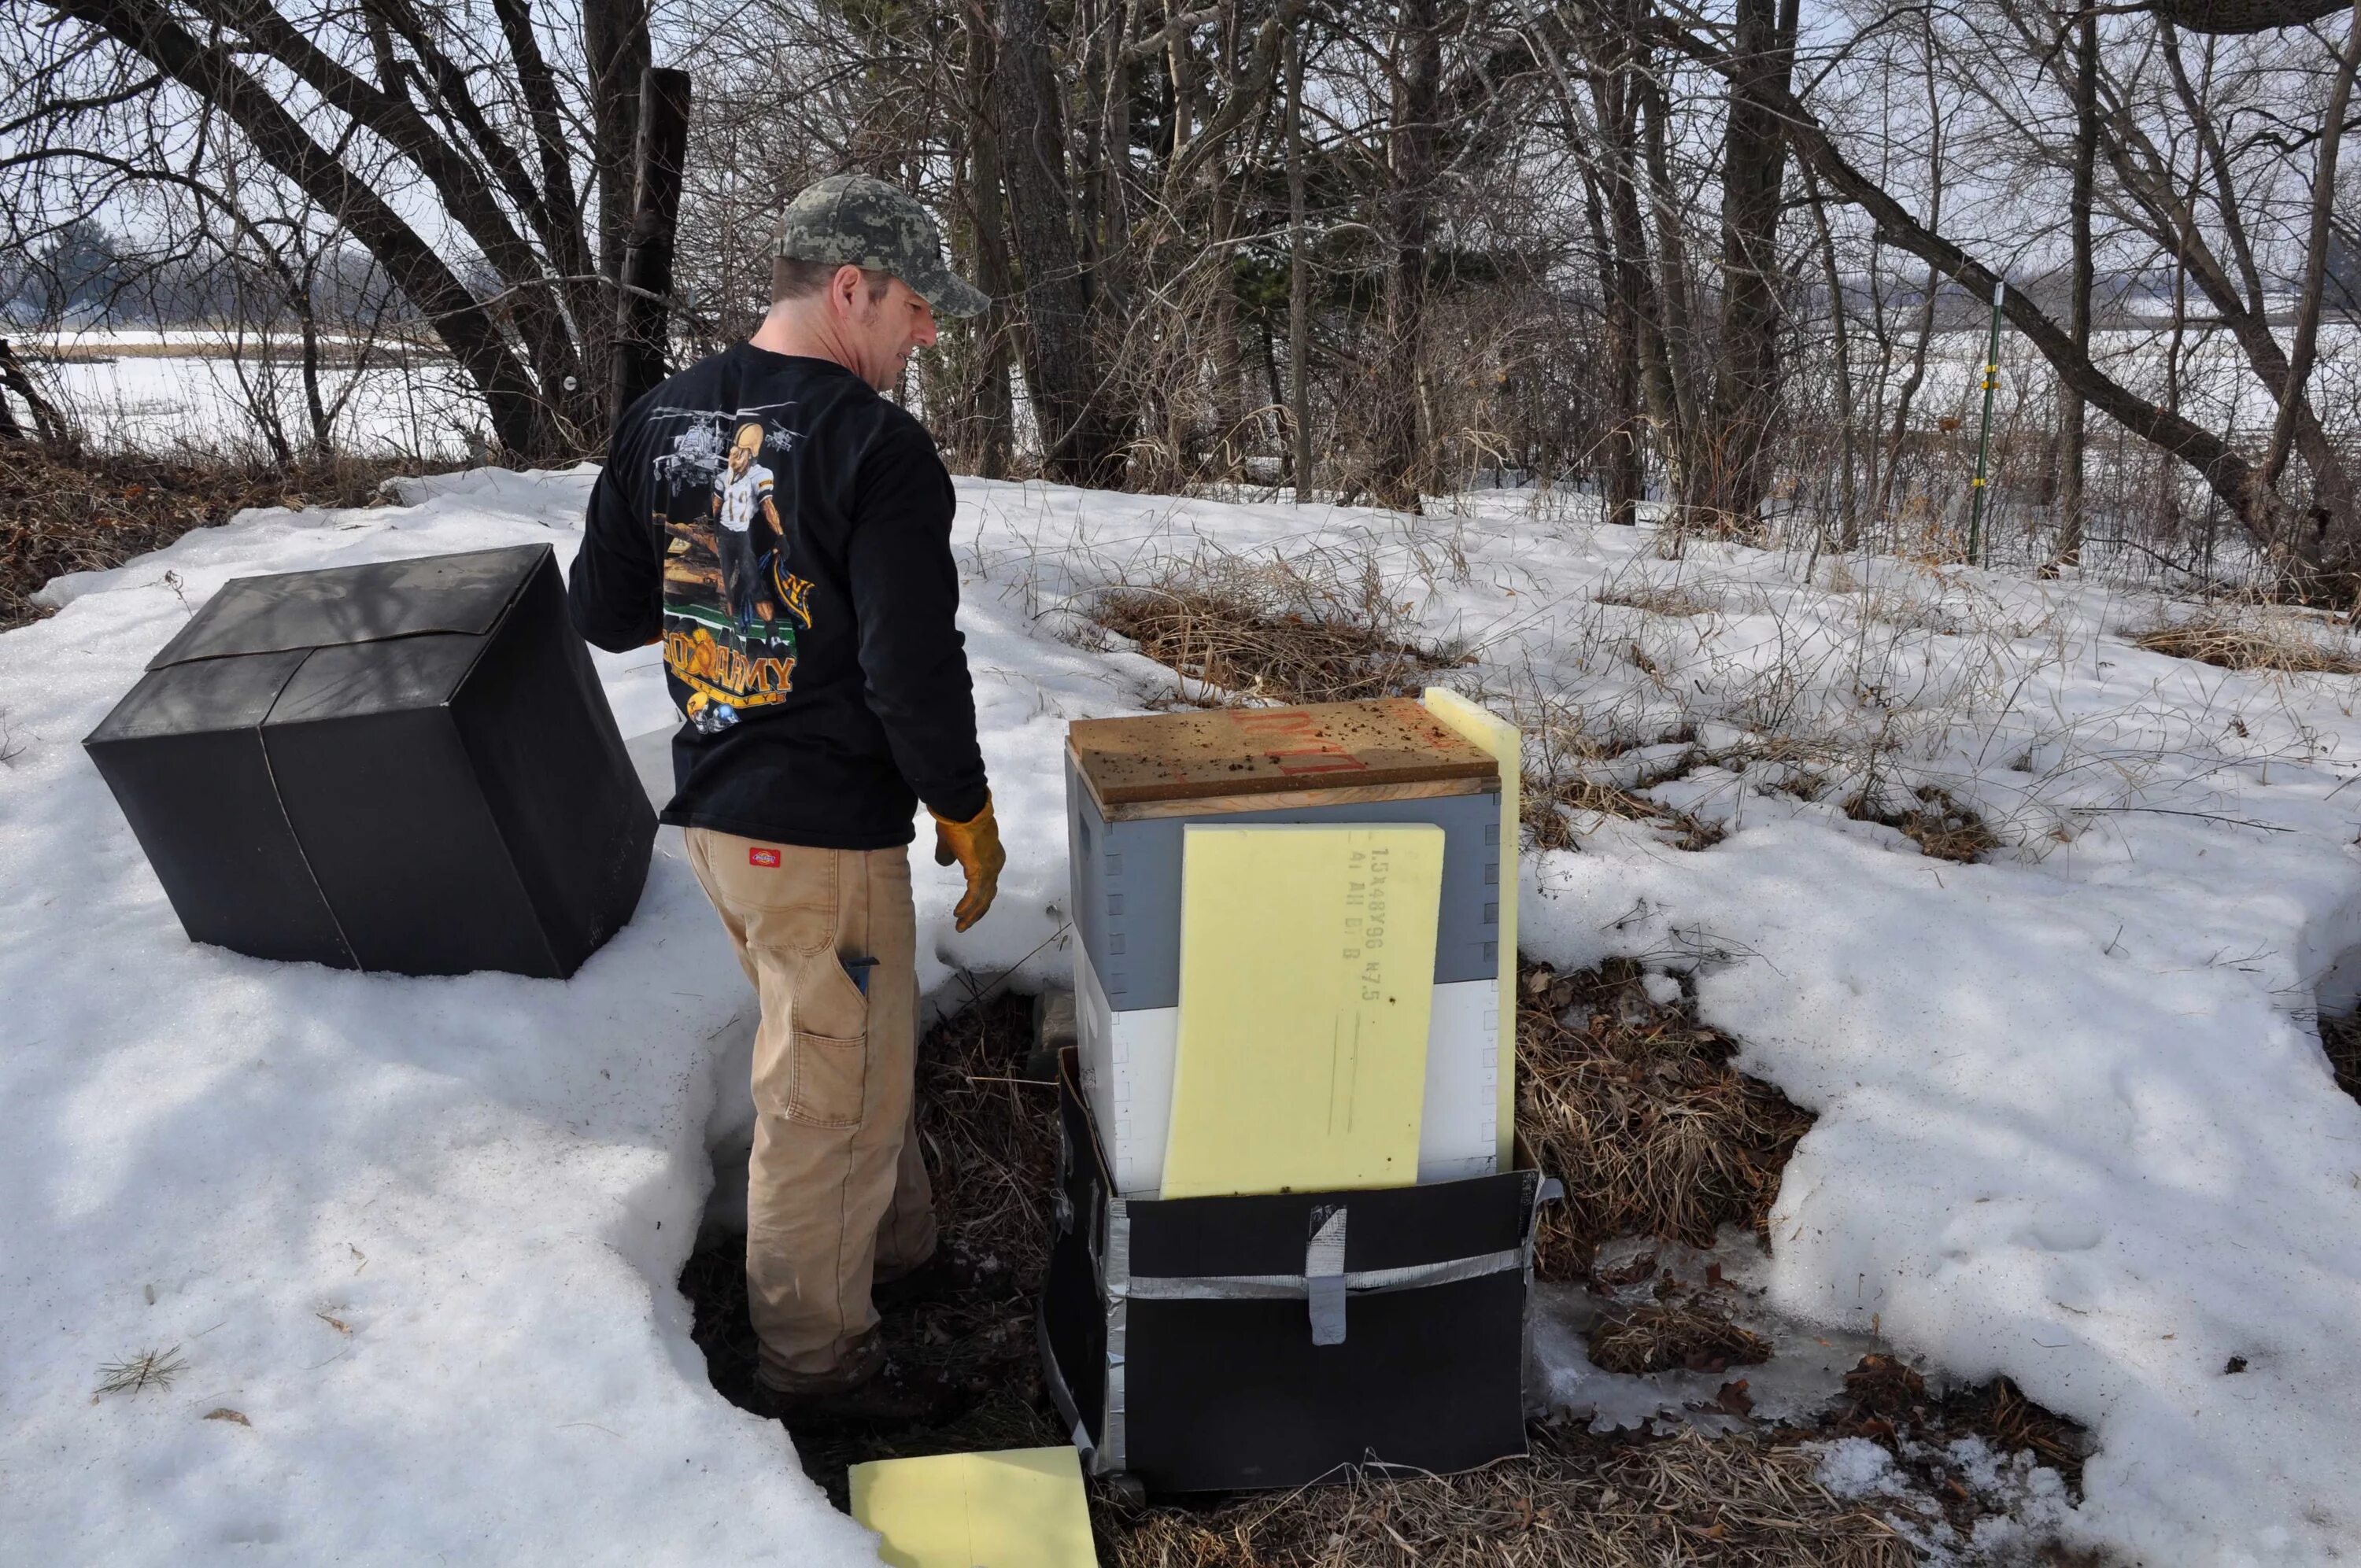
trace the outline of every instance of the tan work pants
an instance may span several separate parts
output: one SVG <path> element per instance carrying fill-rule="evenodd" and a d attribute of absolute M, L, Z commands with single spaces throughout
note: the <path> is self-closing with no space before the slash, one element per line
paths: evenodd
<path fill-rule="evenodd" d="M 747 1279 L 763 1382 L 788 1391 L 820 1391 L 858 1382 L 880 1361 L 872 1278 L 892 1279 L 925 1262 L 937 1245 L 930 1191 L 915 1129 L 916 983 L 910 872 L 906 850 L 840 850 L 773 844 L 693 827 L 686 832 L 689 863 L 719 913 L 762 1003 L 751 1075 L 757 1118 L 750 1166 Z M 865 995 L 844 963 L 872 958 Z"/>

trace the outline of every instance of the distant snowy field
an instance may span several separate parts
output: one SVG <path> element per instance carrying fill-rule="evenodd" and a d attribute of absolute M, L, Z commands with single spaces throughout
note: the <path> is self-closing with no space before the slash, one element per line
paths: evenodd
<path fill-rule="evenodd" d="M 1643 823 L 1585 819 L 1580 851 L 1528 856 L 1521 872 L 1526 950 L 1564 968 L 1619 954 L 1695 973 L 1704 1016 L 1748 1043 L 1742 1062 L 1820 1117 L 1788 1168 L 1763 1276 L 1779 1310 L 1896 1345 L 1963 1379 L 2002 1374 L 2098 1433 L 2082 1508 L 2057 1511 L 2061 1539 L 2151 1564 L 2271 1565 L 2352 1562 L 2361 1515 L 2361 1107 L 2336 1091 L 2308 1020 L 2361 990 L 2360 679 L 2234 674 L 2132 647 L 2158 606 L 2105 587 L 1909 565 L 1707 546 L 1660 560 L 1655 532 L 1533 518 L 1512 492 L 1429 520 L 961 481 L 957 538 L 985 750 L 1011 860 L 993 916 L 954 936 L 955 875 L 918 861 L 921 982 L 948 1001 L 956 970 L 1018 970 L 1022 987 L 1068 982 L 1060 751 L 1069 719 L 1136 710 L 1175 691 L 1172 674 L 1077 620 L 1074 595 L 1213 554 L 1377 578 L 1428 638 L 1462 640 L 1475 661 L 1446 677 L 1527 726 L 1531 767 L 1586 765 L 1615 778 L 1665 759 L 1661 735 L 1687 724 L 1712 758 L 1650 793 L 1732 829 L 1714 849 L 1679 852 Z M 712 1150 L 742 1136 L 752 1002 L 668 832 L 634 922 L 570 981 L 397 979 L 268 963 L 189 944 L 79 742 L 192 610 L 230 576 L 544 540 L 570 556 L 591 472 L 470 473 L 411 487 L 412 505 L 347 512 L 252 512 L 113 572 L 60 580 L 56 617 L 0 638 L 0 1553 L 34 1561 L 196 1562 L 268 1548 L 286 1562 L 872 1563 L 872 1542 L 801 1476 L 780 1428 L 737 1413 L 710 1391 L 675 1282 L 708 1195 Z M 1894 807 L 1941 787 L 2002 832 L 1992 864 L 1953 865 L 1838 808 L 1853 793 Z M 625 735 L 657 733 L 669 719 L 653 650 L 598 661 Z M 187 1366 L 162 1392 L 95 1396 L 104 1365 L 175 1346 Z M 1659 615 L 1598 598 L 1677 588 L 1697 614 Z M 1641 749 L 1572 764 L 1577 733 Z M 1873 1493 L 1873 1454 L 1829 1462 Z"/>
<path fill-rule="evenodd" d="M 308 443 L 313 427 L 298 364 L 253 360 L 242 367 L 223 356 L 224 334 L 192 330 L 117 330 L 25 340 L 20 351 L 76 356 L 38 367 L 79 422 L 89 444 L 100 451 L 264 451 L 256 411 L 271 410 L 297 447 Z M 371 351 L 382 361 L 360 371 L 331 362 L 322 367 L 323 403 L 335 405 L 331 427 L 338 449 L 357 456 L 464 459 L 486 425 L 483 409 L 456 367 L 438 356 L 411 356 L 407 366 L 396 360 L 393 345 L 381 344 Z M 275 341 L 281 353 L 295 346 L 291 335 Z"/>

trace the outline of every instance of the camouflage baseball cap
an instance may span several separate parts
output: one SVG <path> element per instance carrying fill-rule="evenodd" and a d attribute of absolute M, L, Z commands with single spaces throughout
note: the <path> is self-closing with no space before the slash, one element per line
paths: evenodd
<path fill-rule="evenodd" d="M 950 317 L 972 316 L 987 307 L 988 296 L 953 274 L 942 258 L 939 228 L 922 205 L 906 192 L 875 179 L 856 175 L 838 175 L 812 183 L 796 196 L 783 214 L 774 248 L 777 257 L 889 272 L 903 280 L 938 313 Z"/>

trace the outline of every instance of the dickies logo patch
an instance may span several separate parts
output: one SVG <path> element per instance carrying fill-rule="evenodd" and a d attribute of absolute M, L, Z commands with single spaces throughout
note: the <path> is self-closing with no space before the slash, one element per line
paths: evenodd
<path fill-rule="evenodd" d="M 776 848 L 753 847 L 749 850 L 749 861 L 751 865 L 775 869 L 781 865 L 781 853 Z"/>

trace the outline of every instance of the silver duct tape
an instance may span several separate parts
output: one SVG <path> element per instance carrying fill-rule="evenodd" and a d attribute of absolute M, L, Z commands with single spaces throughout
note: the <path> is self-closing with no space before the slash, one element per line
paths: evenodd
<path fill-rule="evenodd" d="M 1310 1282 L 1305 1275 L 1188 1277 L 1129 1277 L 1127 1260 L 1121 1297 L 1135 1299 L 1307 1299 Z M 1528 1267 L 1530 1245 L 1478 1255 L 1389 1269 L 1356 1271 L 1337 1276 L 1348 1294 L 1369 1294 L 1429 1287 Z M 1111 1268 L 1107 1278 L 1111 1304 L 1118 1299 Z"/>
<path fill-rule="evenodd" d="M 1312 1214 L 1312 1233 L 1306 1247 L 1305 1271 L 1312 1343 L 1316 1346 L 1342 1344 L 1346 1340 L 1346 1290 L 1345 1264 L 1346 1246 L 1347 1207 L 1316 1208 Z"/>
<path fill-rule="evenodd" d="M 1046 1388 L 1059 1415 L 1071 1429 L 1072 1441 L 1086 1474 L 1102 1474 L 1099 1455 L 1055 1354 L 1045 1315 L 1037 1312 L 1037 1343 L 1043 1368 Z"/>
<path fill-rule="evenodd" d="M 1126 1382 L 1127 1310 L 1133 1283 L 1130 1272 L 1130 1233 L 1128 1205 L 1123 1199 L 1110 1198 L 1106 1203 L 1106 1242 L 1102 1265 L 1102 1278 L 1106 1299 L 1106 1352 L 1105 1415 L 1102 1442 L 1104 1470 L 1120 1471 L 1126 1464 Z"/>

